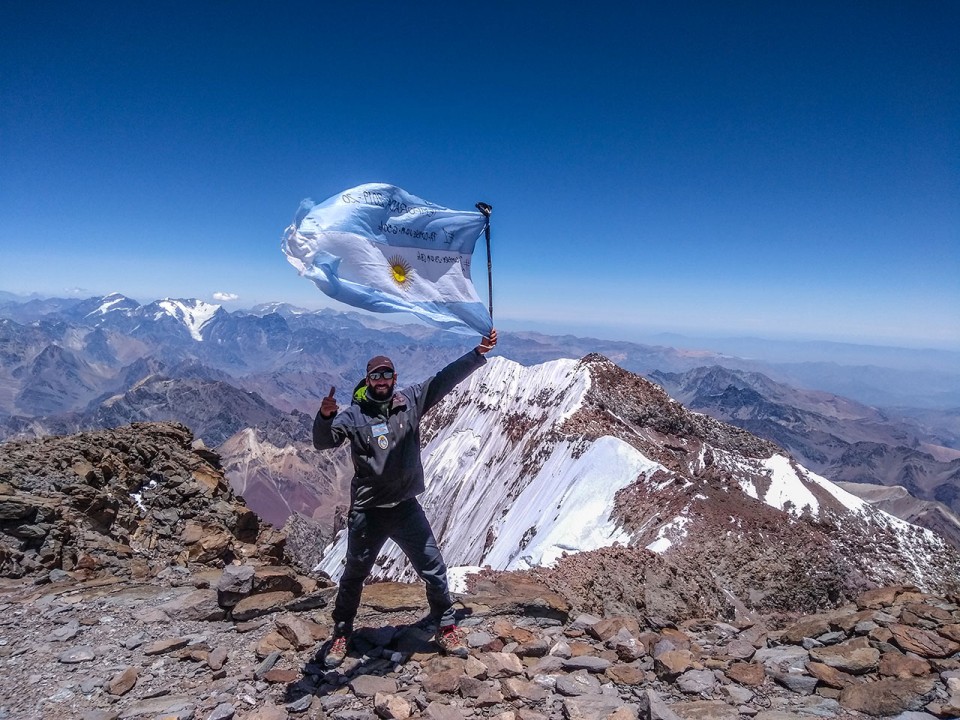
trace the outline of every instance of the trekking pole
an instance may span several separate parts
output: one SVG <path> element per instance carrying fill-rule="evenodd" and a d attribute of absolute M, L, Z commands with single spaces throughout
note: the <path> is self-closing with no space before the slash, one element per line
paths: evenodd
<path fill-rule="evenodd" d="M 486 243 L 488 279 L 488 307 L 492 322 L 493 314 L 492 273 L 491 244 L 490 216 L 493 209 L 491 205 L 483 202 L 477 202 L 475 206 L 482 213 L 486 219 L 484 230 Z"/>

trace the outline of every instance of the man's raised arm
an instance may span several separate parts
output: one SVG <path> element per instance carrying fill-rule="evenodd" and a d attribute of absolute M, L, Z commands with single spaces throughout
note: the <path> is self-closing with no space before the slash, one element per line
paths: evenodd
<path fill-rule="evenodd" d="M 452 362 L 423 384 L 424 391 L 420 401 L 420 411 L 424 413 L 436 404 L 458 384 L 486 362 L 485 355 L 495 347 L 497 342 L 497 333 L 495 329 L 491 329 L 489 336 L 484 336 L 475 348 L 460 358 Z"/>

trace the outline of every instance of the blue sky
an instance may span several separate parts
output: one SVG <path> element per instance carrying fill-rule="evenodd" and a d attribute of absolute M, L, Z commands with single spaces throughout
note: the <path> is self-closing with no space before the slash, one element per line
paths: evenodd
<path fill-rule="evenodd" d="M 348 4 L 220 2 L 37 2 L 0 4 L 0 290 L 95 294 L 116 290 L 138 298 L 240 296 L 229 308 L 278 299 L 318 308 L 325 298 L 287 264 L 279 250 L 280 236 L 304 196 L 319 200 L 362 182 L 390 182 L 443 206 L 471 208 L 478 199 L 493 204 L 495 321 L 502 327 L 529 326 L 630 338 L 645 330 L 822 339 L 960 348 L 960 5 L 955 2 L 487 3 Z"/>

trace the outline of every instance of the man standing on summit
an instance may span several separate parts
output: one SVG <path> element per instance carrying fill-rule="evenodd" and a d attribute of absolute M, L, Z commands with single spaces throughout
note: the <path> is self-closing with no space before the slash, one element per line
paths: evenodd
<path fill-rule="evenodd" d="M 349 439 L 355 471 L 351 486 L 351 502 L 347 526 L 348 535 L 345 567 L 342 574 L 332 618 L 336 626 L 324 660 L 327 667 L 337 667 L 346 656 L 354 619 L 359 607 L 363 584 L 387 538 L 395 541 L 425 583 L 431 618 L 438 624 L 436 642 L 445 653 L 466 656 L 462 635 L 455 623 L 452 598 L 449 593 L 445 563 L 417 496 L 425 490 L 420 450 L 420 419 L 459 383 L 486 362 L 485 356 L 497 343 L 497 332 L 493 328 L 478 346 L 422 383 L 395 392 L 397 376 L 392 360 L 384 356 L 373 357 L 367 364 L 366 375 L 355 388 L 351 406 L 338 414 L 333 387 L 323 400 L 313 426 L 313 439 L 316 449 L 330 449 Z"/>

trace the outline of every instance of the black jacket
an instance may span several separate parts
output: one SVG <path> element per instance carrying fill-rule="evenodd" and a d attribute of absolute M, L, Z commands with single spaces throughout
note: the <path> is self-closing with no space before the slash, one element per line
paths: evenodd
<path fill-rule="evenodd" d="M 422 493 L 425 488 L 421 457 L 420 422 L 422 416 L 464 379 L 486 362 L 485 356 L 473 349 L 424 382 L 395 392 L 390 402 L 380 403 L 355 397 L 350 407 L 329 419 L 317 414 L 313 427 L 313 446 L 321 450 L 339 446 L 345 438 L 350 440 L 355 472 L 351 488 L 351 507 L 363 509 L 400 502 Z"/>

